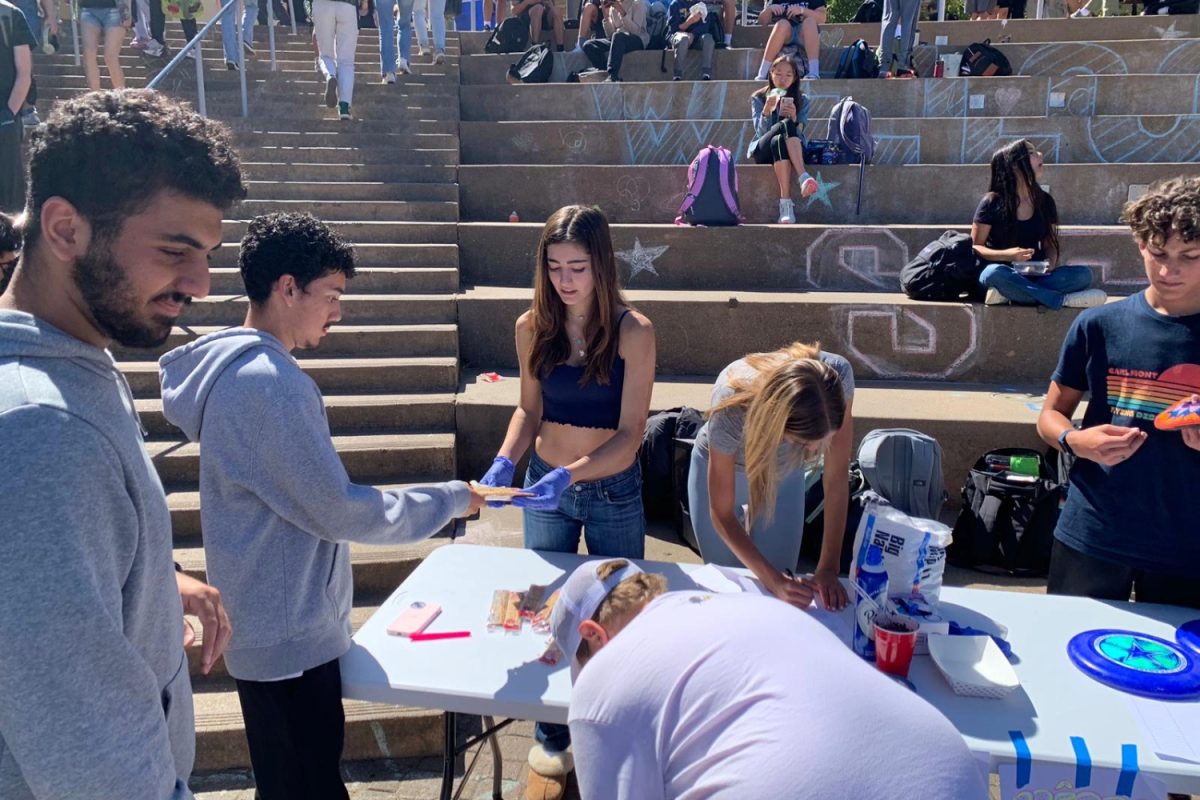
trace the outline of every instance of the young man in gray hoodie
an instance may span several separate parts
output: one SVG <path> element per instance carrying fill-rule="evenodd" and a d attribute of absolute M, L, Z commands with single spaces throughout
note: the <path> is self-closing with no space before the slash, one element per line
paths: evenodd
<path fill-rule="evenodd" d="M 177 579 L 171 556 L 171 522 L 163 490 L 144 445 L 131 391 L 106 348 L 114 341 L 126 347 L 154 347 L 165 341 L 186 302 L 209 291 L 208 253 L 221 243 L 223 211 L 246 193 L 227 129 L 154 91 L 89 93 L 60 105 L 34 134 L 30 152 L 30 195 L 22 259 L 0 303 L 0 635 L 0 799 L 83 798 L 90 800 L 160 800 L 192 797 L 186 786 L 194 758 L 193 708 L 185 655 L 183 610 L 199 612 L 206 627 L 206 667 L 220 650 L 222 613 L 216 593 L 190 579 Z"/>
<path fill-rule="evenodd" d="M 314 349 L 340 316 L 340 298 L 355 271 L 353 249 L 324 224 L 308 214 L 273 214 L 253 219 L 241 244 L 240 267 L 250 305 L 244 326 L 208 335 L 166 354 L 160 361 L 165 417 L 201 445 L 201 511 L 208 576 L 224 595 L 235 630 L 225 661 L 237 682 L 259 800 L 330 800 L 347 797 L 340 773 L 344 721 L 338 660 L 349 648 L 353 581 L 348 542 L 395 544 L 428 539 L 454 518 L 474 513 L 484 501 L 461 481 L 388 492 L 352 483 L 333 445 L 321 392 L 290 353 L 296 349 Z"/>

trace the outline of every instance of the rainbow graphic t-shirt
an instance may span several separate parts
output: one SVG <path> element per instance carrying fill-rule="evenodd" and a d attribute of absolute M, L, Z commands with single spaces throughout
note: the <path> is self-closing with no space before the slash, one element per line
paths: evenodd
<path fill-rule="evenodd" d="M 1071 473 L 1068 497 L 1055 536 L 1069 546 L 1086 554 L 1143 569 L 1175 574 L 1195 572 L 1200 561 L 1200 505 L 1196 487 L 1200 485 L 1200 452 L 1186 446 L 1179 431 L 1158 431 L 1153 424 L 1155 416 L 1183 398 L 1200 393 L 1200 314 L 1177 318 L 1156 313 L 1141 294 L 1085 311 L 1076 319 L 1066 337 L 1052 381 L 1084 392 L 1090 400 L 1083 420 L 1083 428 L 1104 424 L 1139 427 L 1148 433 L 1146 441 L 1128 460 L 1110 468 L 1084 459 L 1077 460 Z"/>

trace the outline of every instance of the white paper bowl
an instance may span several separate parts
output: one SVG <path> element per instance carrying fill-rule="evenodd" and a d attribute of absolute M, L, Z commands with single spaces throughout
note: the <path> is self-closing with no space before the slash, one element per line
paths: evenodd
<path fill-rule="evenodd" d="M 930 656 L 955 693 L 960 695 L 1002 699 L 1021 684 L 1014 670 L 990 636 L 961 636 L 930 634 L 928 640 Z"/>

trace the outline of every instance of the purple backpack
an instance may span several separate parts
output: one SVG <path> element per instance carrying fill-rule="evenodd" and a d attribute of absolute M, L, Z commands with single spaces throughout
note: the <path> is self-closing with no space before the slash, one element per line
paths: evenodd
<path fill-rule="evenodd" d="M 738 225 L 742 220 L 738 197 L 738 181 L 734 160 L 729 149 L 710 145 L 701 149 L 688 167 L 688 189 L 674 223 L 698 226 L 725 226 Z"/>

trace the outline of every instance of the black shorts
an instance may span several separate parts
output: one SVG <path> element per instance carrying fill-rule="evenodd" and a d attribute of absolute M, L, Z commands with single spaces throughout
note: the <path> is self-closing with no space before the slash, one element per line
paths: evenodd
<path fill-rule="evenodd" d="M 541 19 L 541 27 L 543 31 L 552 31 L 554 27 L 549 9 L 543 7 L 543 11 Z M 518 16 L 528 24 L 530 24 L 530 12 L 534 6 L 530 6 Z"/>

